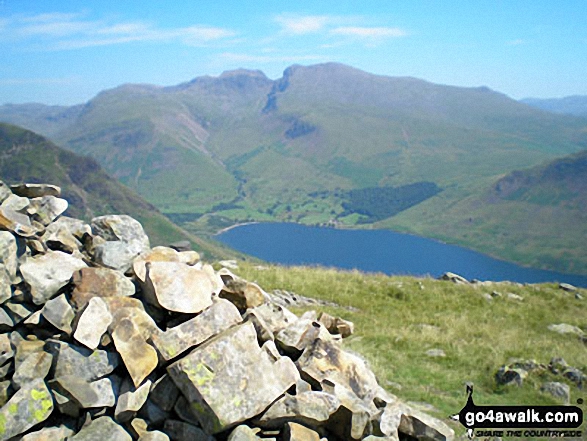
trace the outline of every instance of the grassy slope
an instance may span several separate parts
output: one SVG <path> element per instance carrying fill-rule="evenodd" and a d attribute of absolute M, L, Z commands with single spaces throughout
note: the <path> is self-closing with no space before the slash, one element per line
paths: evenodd
<path fill-rule="evenodd" d="M 576 337 L 560 335 L 546 329 L 549 324 L 567 323 L 587 329 L 587 302 L 548 284 L 521 286 L 506 284 L 473 287 L 425 278 L 393 277 L 319 268 L 270 266 L 260 267 L 242 263 L 237 273 L 246 279 L 258 282 L 265 290 L 284 289 L 310 297 L 335 302 L 344 307 L 352 306 L 360 310 L 355 313 L 343 308 L 320 307 L 320 309 L 353 321 L 357 333 L 346 342 L 347 347 L 358 351 L 368 359 L 381 384 L 404 400 L 429 403 L 436 408 L 435 414 L 442 418 L 459 411 L 465 403 L 465 382 L 474 382 L 476 404 L 529 405 L 561 404 L 551 397 L 539 391 L 543 381 L 567 381 L 549 374 L 531 374 L 521 387 L 498 387 L 494 381 L 494 373 L 511 358 L 533 359 L 546 365 L 554 357 L 563 357 L 570 365 L 586 371 L 585 345 Z M 441 348 L 446 354 L 446 358 L 430 358 L 424 353 L 431 348 Z M 571 386 L 571 403 L 584 394 L 569 382 Z M 487 301 L 482 294 L 499 291 L 504 296 Z M 508 292 L 522 296 L 522 301 L 507 298 Z M 465 430 L 453 425 L 459 434 Z"/>
<path fill-rule="evenodd" d="M 211 258 L 221 258 L 230 252 L 222 245 L 195 237 L 171 222 L 153 206 L 106 174 L 95 160 L 74 154 L 58 147 L 43 137 L 19 127 L 0 123 L 0 179 L 9 184 L 26 182 L 49 183 L 61 186 L 63 196 L 70 204 L 66 214 L 88 220 L 97 215 L 114 213 L 119 214 L 128 214 L 140 221 L 151 238 L 152 245 L 163 244 L 181 240 L 189 240 L 194 248 Z"/>

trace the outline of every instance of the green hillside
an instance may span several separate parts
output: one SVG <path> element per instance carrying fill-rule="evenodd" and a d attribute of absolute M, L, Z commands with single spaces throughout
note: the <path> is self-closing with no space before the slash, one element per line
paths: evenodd
<path fill-rule="evenodd" d="M 68 149 L 94 157 L 112 175 L 146 199 L 167 216 L 193 232 L 210 232 L 241 221 L 285 221 L 367 227 L 377 221 L 380 226 L 402 228 L 485 250 L 495 242 L 490 230 L 474 223 L 466 235 L 446 225 L 452 207 L 480 198 L 483 192 L 499 178 L 515 170 L 528 168 L 587 148 L 587 120 L 540 111 L 487 88 L 463 88 L 439 85 L 413 78 L 396 78 L 373 75 L 341 64 L 329 63 L 312 66 L 293 66 L 285 70 L 283 77 L 273 82 L 260 71 L 237 70 L 214 77 L 201 77 L 173 87 L 127 85 L 103 92 L 84 105 L 71 108 L 0 106 L 0 120 L 17 120 L 27 128 L 37 128 Z M 513 251 L 491 250 L 498 256 L 536 262 L 541 266 L 553 266 L 551 259 L 543 260 L 535 244 L 512 243 Z M 557 234 L 558 226 L 547 224 L 537 228 L 548 236 Z M 367 206 L 357 201 L 367 194 Z M 429 187 L 435 191 L 419 191 Z M 523 202 L 512 201 L 514 207 Z"/>
<path fill-rule="evenodd" d="M 229 252 L 221 245 L 195 237 L 171 222 L 152 205 L 105 173 L 99 164 L 93 159 L 75 154 L 60 148 L 46 139 L 32 132 L 13 125 L 0 123 L 0 179 L 8 184 L 25 183 L 51 183 L 62 187 L 62 195 L 70 204 L 66 214 L 70 216 L 88 220 L 95 216 L 106 214 L 127 214 L 139 220 L 151 238 L 152 246 L 183 240 L 189 240 L 195 249 L 210 257 L 220 258 Z"/>

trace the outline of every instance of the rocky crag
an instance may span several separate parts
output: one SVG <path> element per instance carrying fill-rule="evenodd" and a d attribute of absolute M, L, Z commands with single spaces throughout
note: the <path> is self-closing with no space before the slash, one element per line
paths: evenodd
<path fill-rule="evenodd" d="M 90 223 L 63 216 L 68 205 L 57 186 L 39 184 L 10 186 L 0 184 L 0 440 L 150 441 L 169 440 L 345 440 L 452 439 L 453 431 L 442 422 L 409 407 L 382 388 L 362 358 L 344 349 L 343 339 L 354 331 L 352 323 L 324 313 L 309 312 L 299 317 L 288 310 L 281 299 L 268 294 L 259 286 L 238 277 L 225 268 L 217 270 L 201 261 L 198 253 L 178 247 L 151 247 L 140 223 L 127 215 L 96 216 Z"/>

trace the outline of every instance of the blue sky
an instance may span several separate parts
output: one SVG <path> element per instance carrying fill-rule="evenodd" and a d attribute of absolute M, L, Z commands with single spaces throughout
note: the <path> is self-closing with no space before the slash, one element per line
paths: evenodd
<path fill-rule="evenodd" d="M 0 103 L 39 102 L 49 104 L 74 104 L 88 101 L 100 91 L 126 83 L 177 84 L 201 75 L 219 75 L 222 71 L 238 68 L 260 69 L 271 78 L 279 78 L 285 68 L 293 64 L 307 65 L 331 61 L 344 63 L 372 73 L 393 76 L 413 76 L 437 83 L 469 87 L 484 85 L 517 99 L 525 97 L 559 97 L 576 94 L 587 95 L 587 0 L 436 1 L 432 0 L 330 1 L 220 1 L 212 2 L 177 0 L 170 2 L 150 0 L 0 0 Z"/>

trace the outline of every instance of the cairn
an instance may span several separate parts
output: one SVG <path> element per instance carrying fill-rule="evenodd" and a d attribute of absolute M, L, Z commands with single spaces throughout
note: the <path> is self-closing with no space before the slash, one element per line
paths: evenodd
<path fill-rule="evenodd" d="M 63 215 L 68 205 L 57 186 L 40 184 L 8 186 L 0 181 L 0 440 L 145 441 L 264 440 L 443 440 L 453 438 L 453 431 L 442 422 L 407 406 L 382 388 L 362 357 L 344 350 L 343 338 L 353 333 L 352 322 L 311 311 L 298 317 L 255 284 L 242 279 L 225 268 L 218 270 L 200 260 L 198 252 L 167 247 L 152 247 L 140 223 L 127 215 L 98 216 L 89 223 Z"/>

